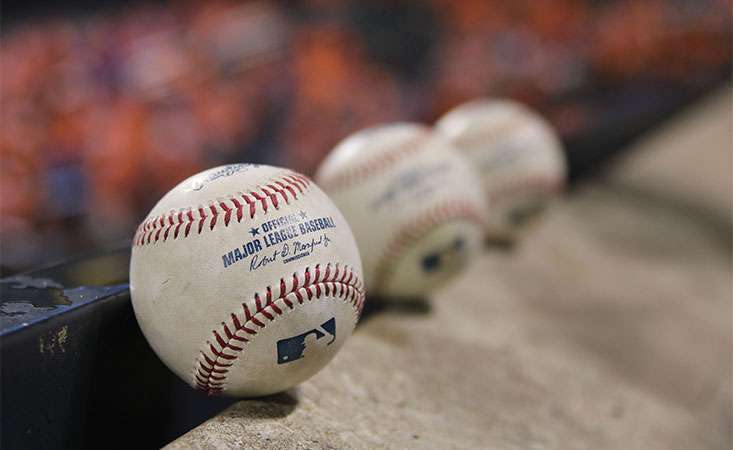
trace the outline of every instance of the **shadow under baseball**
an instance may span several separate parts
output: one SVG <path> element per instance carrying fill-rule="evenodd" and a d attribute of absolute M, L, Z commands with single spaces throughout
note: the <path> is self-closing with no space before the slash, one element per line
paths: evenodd
<path fill-rule="evenodd" d="M 378 296 L 367 296 L 362 312 L 361 317 L 357 325 L 357 329 L 373 317 L 383 314 L 412 315 L 423 315 L 430 314 L 432 307 L 427 297 L 419 297 L 407 299 L 401 299 L 397 300 Z"/>
<path fill-rule="evenodd" d="M 267 396 L 248 399 L 241 399 L 231 407 L 219 414 L 219 417 L 245 418 L 254 419 L 271 419 L 284 418 L 293 412 L 299 403 L 299 397 L 297 387 L 287 391 Z"/>

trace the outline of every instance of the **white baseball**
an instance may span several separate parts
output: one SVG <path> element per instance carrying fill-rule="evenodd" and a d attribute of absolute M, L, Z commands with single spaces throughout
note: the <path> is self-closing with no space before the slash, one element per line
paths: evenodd
<path fill-rule="evenodd" d="M 480 243 L 487 210 L 478 179 L 469 166 L 448 143 L 424 126 L 411 123 L 397 123 L 370 128 L 353 134 L 336 146 L 318 170 L 316 180 L 337 204 L 351 225 L 361 252 L 367 289 L 384 298 L 402 299 L 423 296 L 456 274 L 474 255 Z"/>
<path fill-rule="evenodd" d="M 449 112 L 438 121 L 435 128 L 452 142 L 454 146 L 463 152 L 480 173 L 487 198 L 493 212 L 488 222 L 487 234 L 490 238 L 514 240 L 525 226 L 561 191 L 565 184 L 566 166 L 561 143 L 551 126 L 537 114 L 519 103 L 507 100 L 477 100 L 462 105 Z"/>
<path fill-rule="evenodd" d="M 360 257 L 353 236 L 345 219 L 325 194 L 306 177 L 282 168 L 241 164 L 214 168 L 195 175 L 180 183 L 161 199 L 140 226 L 134 238 L 130 271 L 131 298 L 137 319 L 146 338 L 159 357 L 179 376 L 196 388 L 214 394 L 245 396 L 266 395 L 287 389 L 310 377 L 331 360 L 353 330 L 361 311 L 364 295 Z"/>

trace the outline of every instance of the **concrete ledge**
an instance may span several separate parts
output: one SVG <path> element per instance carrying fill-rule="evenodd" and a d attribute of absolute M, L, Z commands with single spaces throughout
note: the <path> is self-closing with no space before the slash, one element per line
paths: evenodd
<path fill-rule="evenodd" d="M 634 176 L 627 177 L 614 175 L 583 190 L 554 208 L 525 243 L 511 251 L 493 251 L 484 256 L 460 279 L 425 303 L 384 309 L 367 316 L 336 359 L 313 379 L 293 391 L 269 398 L 240 402 L 172 443 L 169 448 L 564 448 L 731 449 L 732 309 L 730 214 L 723 194 L 706 208 L 717 209 L 716 220 L 704 220 L 686 207 L 696 195 L 666 189 L 663 181 L 652 185 L 665 196 L 649 195 L 643 183 L 627 188 Z M 678 165 L 668 161 L 664 150 L 648 158 L 665 162 L 662 178 L 687 176 L 686 159 L 671 152 Z M 706 128 L 727 111 L 713 108 L 693 116 Z M 731 179 L 714 170 L 713 192 L 722 192 Z M 727 152 L 708 152 L 722 164 L 729 162 L 730 146 Z M 717 143 L 728 143 L 724 127 L 718 127 Z M 686 133 L 697 133 L 692 125 Z"/>

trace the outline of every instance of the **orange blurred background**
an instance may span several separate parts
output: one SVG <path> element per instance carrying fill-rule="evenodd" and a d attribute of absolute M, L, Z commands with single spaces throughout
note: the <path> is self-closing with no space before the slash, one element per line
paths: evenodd
<path fill-rule="evenodd" d="M 515 97 L 543 111 L 567 141 L 652 112 L 682 93 L 703 91 L 731 77 L 731 14 L 729 0 L 663 0 L 363 1 L 308 0 L 240 2 L 231 1 L 151 3 L 99 7 L 90 12 L 52 10 L 4 20 L 0 51 L 1 151 L 0 184 L 2 275 L 37 266 L 128 238 L 147 211 L 164 192 L 186 177 L 205 168 L 231 162 L 256 162 L 285 165 L 310 175 L 335 143 L 357 129 L 381 122 L 399 120 L 433 120 L 446 110 L 473 97 L 489 95 Z M 593 140 L 587 141 L 581 152 L 593 151 Z"/>

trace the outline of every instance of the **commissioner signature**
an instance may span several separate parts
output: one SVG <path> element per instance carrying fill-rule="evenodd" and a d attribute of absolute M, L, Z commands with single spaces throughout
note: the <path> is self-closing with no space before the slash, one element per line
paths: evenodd
<path fill-rule="evenodd" d="M 249 270 L 254 271 L 280 260 L 285 264 L 300 259 L 309 255 L 319 247 L 327 248 L 332 240 L 324 233 L 317 239 L 312 237 L 310 241 L 295 241 L 283 244 L 281 247 L 268 254 L 255 254 L 250 261 Z"/>

